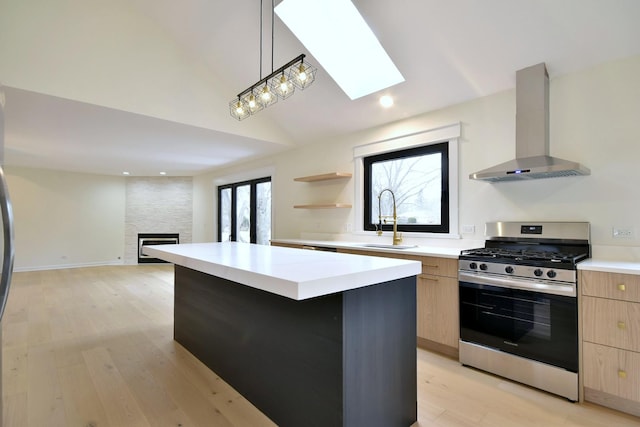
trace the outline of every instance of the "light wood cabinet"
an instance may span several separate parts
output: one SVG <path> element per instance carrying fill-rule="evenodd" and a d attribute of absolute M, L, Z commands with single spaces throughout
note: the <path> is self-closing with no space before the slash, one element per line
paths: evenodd
<path fill-rule="evenodd" d="M 597 297 L 634 302 L 640 302 L 640 275 L 636 275 L 589 271 L 583 271 L 581 274 L 581 282 L 582 294 Z"/>
<path fill-rule="evenodd" d="M 589 401 L 640 416 L 640 276 L 616 273 L 580 271 L 582 323 L 582 350 L 584 399 Z"/>
<path fill-rule="evenodd" d="M 583 296 L 583 340 L 631 351 L 640 352 L 640 304 L 609 299 Z"/>
<path fill-rule="evenodd" d="M 596 390 L 631 401 L 640 402 L 640 366 L 640 353 L 622 350 L 617 348 L 585 342 L 583 346 L 583 357 L 591 362 L 585 365 L 584 380 L 584 387 Z"/>
<path fill-rule="evenodd" d="M 456 278 L 428 275 L 424 274 L 418 277 L 417 288 L 418 314 L 418 334 L 421 346 L 439 351 L 453 357 L 457 357 L 459 333 L 458 283 Z"/>
<path fill-rule="evenodd" d="M 422 265 L 422 273 L 417 278 L 417 342 L 421 347 L 447 355 L 454 358 L 458 358 L 459 338 L 459 308 L 458 281 L 457 277 L 458 265 L 457 259 L 426 256 L 421 256 L 399 253 L 392 253 L 340 248 L 338 252 L 407 259 L 420 261 Z"/>
<path fill-rule="evenodd" d="M 280 242 L 270 242 L 270 245 L 273 246 L 285 247 L 292 248 L 303 249 L 305 245 L 301 244 L 297 244 Z"/>

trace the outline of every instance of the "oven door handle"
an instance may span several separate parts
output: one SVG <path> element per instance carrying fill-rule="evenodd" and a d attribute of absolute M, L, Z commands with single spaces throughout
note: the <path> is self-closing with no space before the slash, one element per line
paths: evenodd
<path fill-rule="evenodd" d="M 473 285 L 485 285 L 536 292 L 573 297 L 577 296 L 576 286 L 569 284 L 553 283 L 545 281 L 534 281 L 516 278 L 517 277 L 505 277 L 488 274 L 487 273 L 479 274 L 471 272 L 459 271 L 459 281 L 469 283 Z"/>

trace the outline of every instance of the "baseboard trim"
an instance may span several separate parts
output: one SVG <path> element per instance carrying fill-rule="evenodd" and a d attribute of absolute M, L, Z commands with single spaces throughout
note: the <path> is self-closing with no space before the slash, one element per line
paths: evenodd
<path fill-rule="evenodd" d="M 52 265 L 44 266 L 22 267 L 14 267 L 14 272 L 27 272 L 34 271 L 53 270 L 75 268 L 92 267 L 105 266 L 124 265 L 124 262 L 121 260 L 117 260 L 113 261 L 95 262 L 88 263 L 70 264 Z"/>
<path fill-rule="evenodd" d="M 456 360 L 460 359 L 459 358 L 459 352 L 458 348 L 453 347 L 443 344 L 424 338 L 417 336 L 417 346 L 421 348 L 441 354 Z"/>
<path fill-rule="evenodd" d="M 601 391 L 585 387 L 584 390 L 584 400 L 616 410 L 640 417 L 640 402 L 627 399 Z"/>

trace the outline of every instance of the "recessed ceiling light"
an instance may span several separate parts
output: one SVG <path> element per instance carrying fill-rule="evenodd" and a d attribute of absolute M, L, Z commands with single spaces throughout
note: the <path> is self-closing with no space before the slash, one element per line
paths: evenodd
<path fill-rule="evenodd" d="M 350 98 L 356 99 L 404 81 L 403 77 L 362 16 L 350 0 L 284 0 L 275 8 L 275 12 Z"/>
<path fill-rule="evenodd" d="M 160 172 L 159 174 L 165 176 L 163 175 L 167 175 L 167 173 L 163 171 L 164 172 Z"/>
<path fill-rule="evenodd" d="M 122 173 L 122 174 L 127 176 L 131 174 L 130 173 L 126 171 L 125 171 L 123 172 Z"/>
<path fill-rule="evenodd" d="M 394 101 L 392 97 L 388 95 L 384 95 L 380 97 L 379 101 L 381 105 L 385 108 L 387 108 L 391 107 L 394 103 Z"/>

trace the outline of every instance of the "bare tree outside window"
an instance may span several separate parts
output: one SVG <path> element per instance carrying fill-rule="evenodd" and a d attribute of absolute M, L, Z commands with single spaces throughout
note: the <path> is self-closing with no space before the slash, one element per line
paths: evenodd
<path fill-rule="evenodd" d="M 220 212 L 219 217 L 220 229 L 219 233 L 221 236 L 219 240 L 222 241 L 229 241 L 231 237 L 231 229 L 232 223 L 231 218 L 232 212 L 231 203 L 232 203 L 231 199 L 232 193 L 231 188 L 226 188 L 221 190 L 219 194 L 219 210 Z"/>
<path fill-rule="evenodd" d="M 259 244 L 269 245 L 271 238 L 271 183 L 269 180 L 268 182 L 258 183 L 256 187 L 256 243 Z"/>
<path fill-rule="evenodd" d="M 251 202 L 250 195 L 250 185 L 244 185 L 237 187 L 236 192 L 236 241 L 241 242 L 250 242 L 251 239 L 250 234 L 251 221 L 250 212 L 250 206 Z"/>
<path fill-rule="evenodd" d="M 393 196 L 387 192 L 379 196 L 383 190 L 390 189 L 395 196 L 399 230 L 408 231 L 437 232 L 448 232 L 448 179 L 447 172 L 448 156 L 446 143 L 432 145 L 373 156 L 364 159 L 365 171 L 365 229 L 373 230 L 380 220 L 379 215 L 387 216 L 393 214 Z M 383 225 L 381 229 L 390 229 L 391 225 Z"/>

